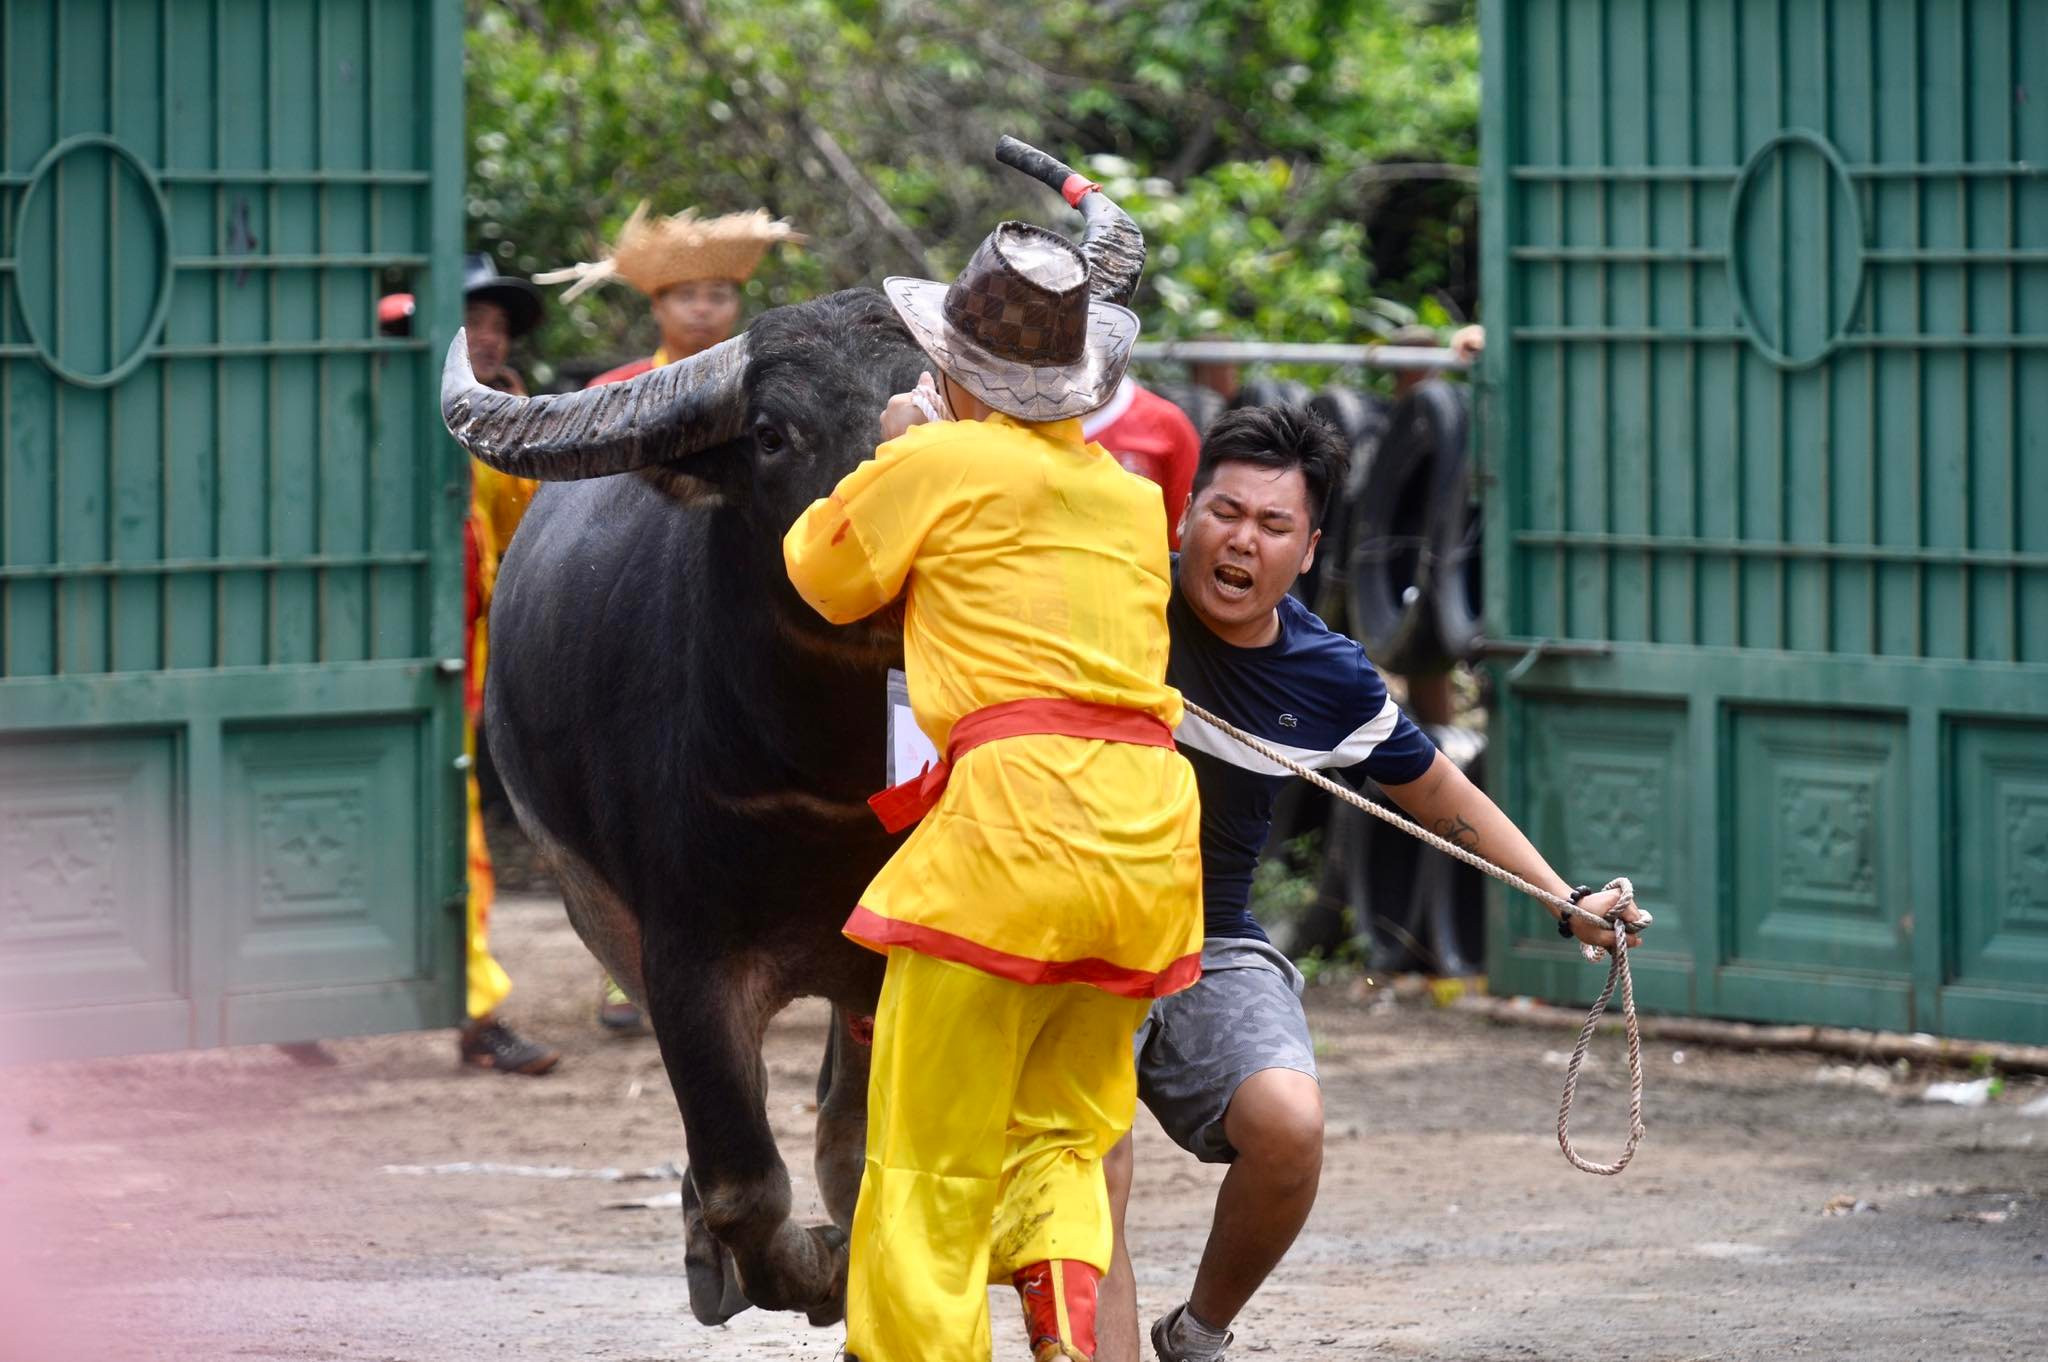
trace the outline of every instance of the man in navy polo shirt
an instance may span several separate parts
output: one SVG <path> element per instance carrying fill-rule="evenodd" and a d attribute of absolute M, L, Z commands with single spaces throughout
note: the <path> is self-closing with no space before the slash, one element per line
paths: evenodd
<path fill-rule="evenodd" d="M 1226 414 L 1210 429 L 1182 525 L 1169 617 L 1172 649 L 1167 680 L 1186 697 L 1316 769 L 1372 779 L 1417 822 L 1562 897 L 1571 890 L 1509 819 L 1399 710 L 1359 645 L 1328 628 L 1288 591 L 1312 562 L 1330 489 L 1343 487 L 1347 452 L 1341 438 L 1302 408 L 1253 407 Z M 1153 1347 L 1162 1362 L 1213 1362 L 1229 1341 L 1227 1328 L 1290 1247 L 1312 1208 L 1321 1168 L 1324 1115 L 1297 973 L 1248 910 L 1253 872 L 1267 837 L 1275 795 L 1290 775 L 1189 714 L 1175 735 L 1195 769 L 1200 796 L 1206 937 L 1199 983 L 1154 1005 L 1136 1040 L 1140 1096 L 1174 1140 L 1202 1161 L 1228 1163 L 1209 1237 L 1189 1297 L 1151 1327 Z M 1135 1286 L 1121 1231 L 1132 1171 L 1128 1136 L 1106 1162 L 1117 1231 L 1116 1255 L 1101 1301 L 1099 1362 L 1137 1362 Z M 1574 917 L 1571 932 L 1588 944 L 1612 947 L 1612 932 Z M 1595 914 L 1611 912 L 1618 895 L 1605 892 L 1582 901 Z"/>

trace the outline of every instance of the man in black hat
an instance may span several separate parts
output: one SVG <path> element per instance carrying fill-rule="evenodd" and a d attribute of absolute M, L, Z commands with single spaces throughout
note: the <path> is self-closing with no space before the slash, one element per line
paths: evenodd
<path fill-rule="evenodd" d="M 522 397 L 528 395 L 522 378 L 509 362 L 511 343 L 532 331 L 541 317 L 541 301 L 536 287 L 525 279 L 499 274 L 487 253 L 472 253 L 465 258 L 465 324 L 473 372 L 484 385 Z"/>
<path fill-rule="evenodd" d="M 466 779 L 468 882 L 467 978 L 469 1018 L 459 1037 L 459 1056 L 463 1064 L 506 1074 L 535 1076 L 549 1072 L 559 1060 L 558 1051 L 519 1034 L 497 1014 L 512 982 L 489 949 L 489 920 L 496 885 L 481 821 L 481 794 L 475 763 L 488 644 L 488 616 L 499 562 L 538 486 L 471 459 L 472 499 L 466 527 L 468 578 L 468 683 L 465 688 L 465 748 L 472 760 Z M 528 281 L 498 273 L 487 254 L 475 253 L 465 259 L 465 323 L 472 366 L 480 381 L 499 390 L 525 397 L 524 381 L 508 361 L 512 342 L 531 331 L 541 316 L 540 295 Z"/>

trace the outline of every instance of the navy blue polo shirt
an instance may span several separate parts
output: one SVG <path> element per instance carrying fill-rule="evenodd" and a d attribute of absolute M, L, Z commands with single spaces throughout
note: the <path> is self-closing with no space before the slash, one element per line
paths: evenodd
<path fill-rule="evenodd" d="M 1279 602 L 1279 637 L 1263 647 L 1245 648 L 1226 643 L 1207 627 L 1179 593 L 1177 556 L 1168 614 L 1171 642 L 1168 681 L 1189 700 L 1259 737 L 1301 764 L 1328 774 L 1346 772 L 1386 784 L 1407 783 L 1425 774 L 1435 758 L 1435 746 L 1391 700 L 1382 679 L 1358 643 L 1333 631 L 1290 594 Z M 1207 937 L 1267 938 L 1248 908 L 1253 874 L 1270 829 L 1273 805 L 1285 781 L 1297 778 L 1190 714 L 1175 731 L 1176 744 L 1194 767 L 1200 796 L 1205 928 Z"/>

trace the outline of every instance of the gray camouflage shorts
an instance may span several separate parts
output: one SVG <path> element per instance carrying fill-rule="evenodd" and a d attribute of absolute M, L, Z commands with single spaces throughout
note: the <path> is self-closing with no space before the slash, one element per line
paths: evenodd
<path fill-rule="evenodd" d="M 1284 954 L 1268 942 L 1254 939 L 1208 938 L 1202 952 L 1202 977 L 1190 988 L 1156 1001 L 1135 1036 L 1138 1089 L 1142 1100 L 1175 1142 L 1205 1163 L 1229 1163 L 1236 1158 L 1222 1128 L 1225 1113 L 1239 1085 L 1252 1074 L 1270 1068 L 1290 1069 L 1316 1078 L 1313 1048 L 1300 998 L 1304 979 Z"/>

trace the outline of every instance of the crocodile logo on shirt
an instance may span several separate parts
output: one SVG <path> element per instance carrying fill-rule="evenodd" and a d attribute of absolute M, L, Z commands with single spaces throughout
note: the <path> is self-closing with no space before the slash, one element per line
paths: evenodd
<path fill-rule="evenodd" d="M 1283 712 L 1278 717 L 1278 722 L 1281 727 L 1292 729 L 1298 727 L 1298 720 L 1293 714 Z"/>

